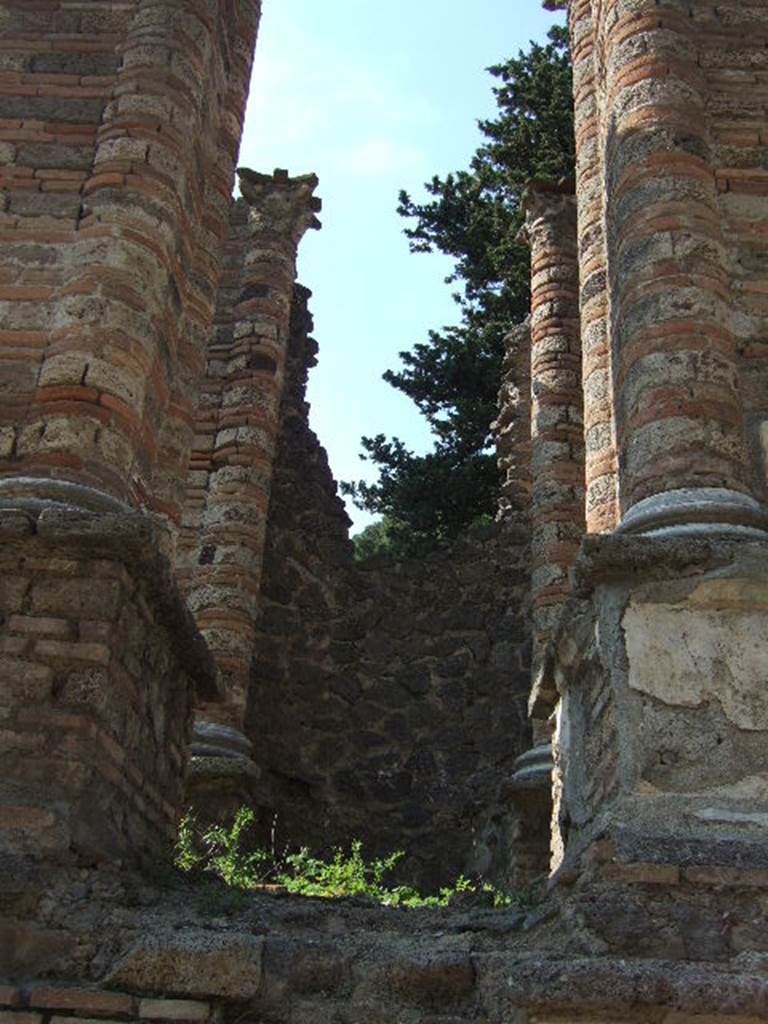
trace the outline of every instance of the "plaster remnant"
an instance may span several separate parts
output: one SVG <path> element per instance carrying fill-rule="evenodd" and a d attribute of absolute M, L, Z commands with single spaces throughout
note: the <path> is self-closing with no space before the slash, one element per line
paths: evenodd
<path fill-rule="evenodd" d="M 697 609 L 671 604 L 631 602 L 623 617 L 631 688 L 647 694 L 671 706 L 698 707 L 710 700 L 718 700 L 727 718 L 741 730 L 763 730 L 768 728 L 768 708 L 765 697 L 768 668 L 768 622 L 763 611 Z M 726 588 L 719 585 L 738 581 L 716 581 L 714 592 L 723 597 Z M 701 598 L 709 584 L 703 584 L 698 590 Z"/>

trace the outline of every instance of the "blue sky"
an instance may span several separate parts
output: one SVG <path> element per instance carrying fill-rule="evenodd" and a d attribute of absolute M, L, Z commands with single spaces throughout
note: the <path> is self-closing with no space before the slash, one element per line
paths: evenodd
<path fill-rule="evenodd" d="M 492 79 L 483 69 L 544 36 L 554 17 L 541 9 L 538 0 L 477 0 L 471 5 L 449 0 L 329 0 L 265 0 L 240 160 L 240 164 L 264 171 L 283 166 L 293 174 L 316 172 L 323 201 L 322 232 L 310 232 L 301 245 L 298 279 L 313 291 L 314 334 L 320 345 L 319 364 L 310 375 L 311 423 L 327 450 L 336 479 L 375 477 L 372 467 L 359 460 L 361 434 L 396 434 L 419 452 L 429 447 L 429 434 L 413 404 L 380 379 L 384 370 L 398 366 L 398 352 L 426 339 L 428 329 L 457 321 L 456 309 L 444 280 L 452 265 L 441 255 L 411 255 L 395 208 L 400 187 L 421 198 L 423 181 L 465 166 L 481 139 L 475 121 L 493 114 Z M 357 530 L 372 518 L 350 508 Z"/>

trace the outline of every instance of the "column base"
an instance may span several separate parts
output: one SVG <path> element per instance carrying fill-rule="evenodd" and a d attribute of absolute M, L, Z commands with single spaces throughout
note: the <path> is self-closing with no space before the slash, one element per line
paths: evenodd
<path fill-rule="evenodd" d="M 620 863 L 768 868 L 768 770 L 764 756 L 768 737 L 768 614 L 768 542 L 748 538 L 638 537 L 616 534 L 586 539 L 576 570 L 576 595 L 553 643 L 552 672 L 560 696 L 555 743 L 555 845 L 560 844 L 563 868 L 582 869 L 591 844 L 609 839 Z"/>
<path fill-rule="evenodd" d="M 234 728 L 199 718 L 194 725 L 186 798 L 196 815 L 207 821 L 225 821 L 231 819 L 241 806 L 253 804 L 256 799 L 256 785 L 261 777 L 261 770 L 252 759 L 252 744 L 243 733 Z"/>
<path fill-rule="evenodd" d="M 139 513 L 101 514 L 49 506 L 34 512 L 7 504 L 0 511 L 0 667 L 2 677 L 0 758 L 0 852 L 66 862 L 154 862 L 170 853 L 183 798 L 183 781 L 194 697 L 216 699 L 212 660 L 175 586 L 168 562 L 158 553 L 153 523 Z"/>
<path fill-rule="evenodd" d="M 724 532 L 739 536 L 763 538 L 768 536 L 768 510 L 756 500 L 747 494 L 724 488 L 682 488 L 655 495 L 638 502 L 626 512 L 618 529 L 620 533 L 640 534 L 654 536 L 710 536 Z"/>

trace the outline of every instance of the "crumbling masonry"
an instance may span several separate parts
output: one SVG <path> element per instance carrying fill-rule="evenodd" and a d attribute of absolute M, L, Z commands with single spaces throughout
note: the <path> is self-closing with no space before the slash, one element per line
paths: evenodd
<path fill-rule="evenodd" d="M 768 611 L 768 258 L 768 10 L 748 0 L 570 0 L 577 152 L 576 182 L 532 182 L 524 203 L 532 263 L 532 317 L 509 333 L 496 430 L 503 487 L 498 521 L 421 564 L 355 568 L 344 513 L 323 450 L 308 425 L 304 388 L 315 354 L 307 291 L 295 283 L 297 246 L 319 211 L 315 178 L 239 171 L 241 199 L 230 198 L 261 5 L 251 0 L 0 0 L 0 1024 L 139 1021 L 372 1024 L 576 1024 L 750 1024 L 768 1018 L 768 772 L 766 768 Z M 544 899 L 531 910 L 399 911 L 254 893 L 239 903 L 167 872 L 177 819 L 188 803 L 214 817 L 250 801 L 264 831 L 321 848 L 359 835 L 373 854 L 404 846 L 409 877 L 433 885 L 463 870 L 515 886 L 548 874 Z"/>

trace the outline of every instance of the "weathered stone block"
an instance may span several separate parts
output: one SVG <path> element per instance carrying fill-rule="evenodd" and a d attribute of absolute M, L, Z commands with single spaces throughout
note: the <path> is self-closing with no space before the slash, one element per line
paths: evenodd
<path fill-rule="evenodd" d="M 33 1008 L 53 1010 L 71 1010 L 80 1015 L 86 1015 L 118 1017 L 129 1016 L 133 1013 L 135 1002 L 132 996 L 126 994 L 71 987 L 38 987 L 32 989 L 29 996 L 29 1005 Z"/>
<path fill-rule="evenodd" d="M 109 977 L 109 983 L 145 992 L 162 992 L 179 996 L 200 997 L 219 997 L 238 1002 L 251 1000 L 256 994 L 261 984 L 263 937 L 237 931 L 209 932 L 198 929 L 185 929 L 148 935 L 135 943 L 115 966 Z M 172 1006 L 164 1012 L 159 1000 L 147 1000 L 141 1016 L 147 1019 L 202 1020 L 203 1004 L 192 1004 L 195 1016 L 170 1016 L 174 1011 Z"/>
<path fill-rule="evenodd" d="M 436 953 L 434 957 L 401 962 L 393 965 L 389 971 L 389 979 L 393 990 L 408 1003 L 424 1006 L 449 1006 L 466 998 L 472 993 L 475 983 L 475 972 L 469 956 L 457 953 Z"/>

